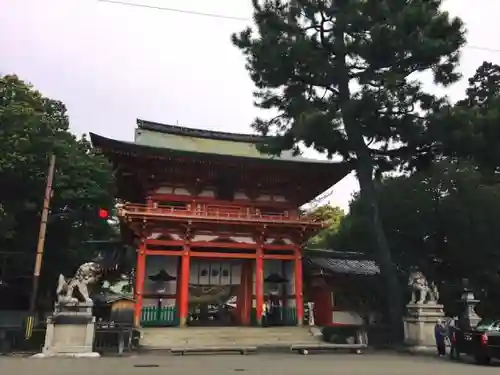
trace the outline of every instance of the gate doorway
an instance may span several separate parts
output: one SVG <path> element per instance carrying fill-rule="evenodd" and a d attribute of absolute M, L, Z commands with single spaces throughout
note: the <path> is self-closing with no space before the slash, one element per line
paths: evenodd
<path fill-rule="evenodd" d="M 242 301 L 243 295 L 241 291 L 244 286 L 242 277 L 243 261 L 235 259 L 222 260 L 206 259 L 193 259 L 190 271 L 189 294 L 189 314 L 187 324 L 191 326 L 229 326 L 242 325 L 241 312 Z"/>

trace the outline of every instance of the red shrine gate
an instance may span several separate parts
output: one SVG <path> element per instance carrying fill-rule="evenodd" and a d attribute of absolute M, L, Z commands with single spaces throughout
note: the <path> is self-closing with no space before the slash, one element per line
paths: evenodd
<path fill-rule="evenodd" d="M 323 225 L 298 213 L 298 207 L 318 195 L 345 176 L 349 168 L 344 165 L 289 156 L 274 157 L 257 152 L 257 144 L 269 140 L 263 137 L 198 130 L 147 122 L 138 120 L 135 143 L 123 142 L 91 134 L 92 141 L 114 165 L 119 198 L 126 202 L 119 207 L 118 214 L 122 222 L 122 233 L 127 242 L 136 244 L 137 249 L 135 322 L 140 326 L 146 300 L 171 301 L 179 326 L 188 324 L 191 300 L 195 297 L 190 291 L 216 286 L 209 276 L 200 289 L 200 275 L 193 273 L 192 261 L 219 262 L 222 272 L 217 285 L 223 285 L 228 261 L 238 268 L 235 315 L 239 325 L 262 324 L 264 302 L 268 297 L 264 281 L 279 277 L 290 285 L 279 292 L 282 306 L 293 311 L 294 323 L 300 325 L 303 320 L 302 256 L 301 245 Z M 173 291 L 158 290 L 153 293 L 145 293 L 145 281 L 162 277 L 147 274 L 147 260 L 151 257 L 165 257 L 162 283 L 172 285 Z M 168 275 L 166 271 L 167 263 L 173 266 L 176 276 Z M 271 263 L 276 267 L 269 271 Z"/>

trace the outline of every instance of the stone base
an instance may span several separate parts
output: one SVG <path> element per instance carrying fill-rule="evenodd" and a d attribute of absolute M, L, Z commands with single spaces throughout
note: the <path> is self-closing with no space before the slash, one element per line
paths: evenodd
<path fill-rule="evenodd" d="M 96 357 L 97 353 L 93 352 L 93 345 L 95 330 L 95 317 L 92 316 L 91 306 L 82 304 L 74 306 L 56 306 L 53 315 L 47 319 L 47 327 L 44 346 L 41 354 L 45 357 L 63 356 L 66 357 Z"/>
<path fill-rule="evenodd" d="M 407 347 L 403 347 L 399 350 L 402 352 L 411 354 L 416 355 L 430 355 L 437 356 L 437 349 L 434 345 L 433 347 L 429 346 L 405 346 Z"/>
<path fill-rule="evenodd" d="M 407 312 L 407 318 L 429 317 L 432 316 L 440 317 L 444 317 L 444 309 L 443 311 L 444 306 L 442 304 L 430 303 L 426 303 L 422 304 L 406 304 Z"/>
<path fill-rule="evenodd" d="M 57 357 L 62 358 L 60 357 L 73 358 L 99 358 L 100 354 L 96 352 L 73 353 L 51 353 L 46 352 L 42 353 L 39 353 L 32 356 L 31 358 L 50 358 Z"/>
<path fill-rule="evenodd" d="M 434 348 L 435 352 L 435 340 L 434 329 L 435 325 L 439 319 L 443 320 L 444 316 L 443 305 L 428 303 L 430 304 L 411 304 L 407 305 L 408 314 L 404 319 L 405 344 L 409 347 L 416 348 L 413 350 L 425 350 L 422 348 Z"/>

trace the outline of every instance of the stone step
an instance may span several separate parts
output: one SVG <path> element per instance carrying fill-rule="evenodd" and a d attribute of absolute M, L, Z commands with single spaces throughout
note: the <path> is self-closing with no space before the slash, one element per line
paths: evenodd
<path fill-rule="evenodd" d="M 195 338 L 199 340 L 208 339 L 212 339 L 216 338 L 221 340 L 226 339 L 242 338 L 265 339 L 269 339 L 275 337 L 282 339 L 294 339 L 298 337 L 309 337 L 309 335 L 279 335 L 255 335 L 251 334 L 247 335 L 229 335 L 219 334 L 208 336 L 186 335 L 178 335 L 160 334 L 150 335 L 146 333 L 142 336 L 156 339 L 163 339 L 161 338 L 170 339 L 175 339 L 180 340 L 187 339 L 191 339 Z"/>
<path fill-rule="evenodd" d="M 318 339 L 313 336 L 307 327 L 273 327 L 265 328 L 243 327 L 219 327 L 215 328 L 197 327 L 190 327 L 186 328 L 149 328 L 143 329 L 141 343 L 143 347 L 165 348 L 188 346 L 193 347 L 199 347 L 233 345 L 276 345 L 313 344 L 318 342 Z"/>

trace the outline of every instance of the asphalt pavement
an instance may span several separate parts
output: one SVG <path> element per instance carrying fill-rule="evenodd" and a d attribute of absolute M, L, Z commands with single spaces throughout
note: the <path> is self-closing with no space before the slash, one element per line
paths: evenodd
<path fill-rule="evenodd" d="M 305 356 L 293 354 L 215 355 L 194 355 L 178 356 L 151 354 L 130 357 L 86 359 L 50 358 L 41 359 L 8 357 L 0 357 L 0 374 L 17 375 L 128 375 L 226 375 L 238 373 L 245 375 L 337 375 L 424 375 L 428 374 L 463 375 L 498 374 L 500 369 L 498 365 L 485 367 L 474 365 L 471 361 L 453 362 L 447 359 L 394 354 L 334 354 L 312 354 Z"/>

